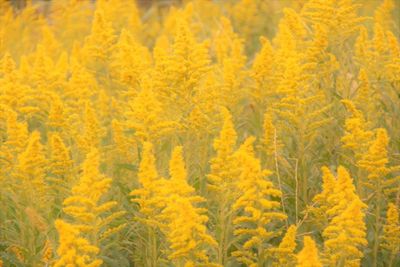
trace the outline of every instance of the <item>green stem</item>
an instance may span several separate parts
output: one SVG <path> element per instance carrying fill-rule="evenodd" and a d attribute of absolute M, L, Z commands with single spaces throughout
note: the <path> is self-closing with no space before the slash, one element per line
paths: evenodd
<path fill-rule="evenodd" d="M 226 216 L 225 211 L 225 204 L 226 203 L 222 202 L 220 207 L 219 214 L 219 221 L 220 233 L 218 243 L 218 263 L 223 266 L 225 264 L 226 260 L 226 237 L 225 228 L 226 230 L 225 219 Z"/>
<path fill-rule="evenodd" d="M 381 206 L 380 208 L 381 196 L 381 189 L 380 182 L 378 179 L 377 192 L 377 196 L 375 212 L 375 227 L 374 238 L 373 257 L 373 266 L 377 266 L 378 259 L 379 241 L 380 218 Z"/>
<path fill-rule="evenodd" d="M 297 168 L 300 168 L 300 179 L 301 183 L 300 185 L 301 187 L 303 203 L 307 206 L 308 200 L 308 178 L 306 174 L 304 172 L 304 168 L 303 161 L 305 150 L 304 143 L 305 141 L 303 137 L 304 136 L 304 132 L 303 125 L 300 129 L 300 136 L 298 140 L 298 155 L 297 160 L 298 158 L 298 164 Z"/>
<path fill-rule="evenodd" d="M 263 267 L 264 265 L 264 257 L 263 242 L 260 242 L 258 246 L 258 265 L 259 267 Z M 263 226 L 260 222 L 259 220 L 257 228 L 258 226 L 258 228 L 262 228 Z"/>
<path fill-rule="evenodd" d="M 361 199 L 363 200 L 365 196 L 363 188 L 363 181 L 361 177 L 363 177 L 362 172 L 361 174 L 361 170 L 362 169 L 358 168 L 357 175 L 357 191 Z"/>
<path fill-rule="evenodd" d="M 153 227 L 151 232 L 152 234 L 152 267 L 157 267 L 157 238 L 154 230 Z"/>
<path fill-rule="evenodd" d="M 274 153 L 275 171 L 277 176 L 279 189 L 281 192 L 281 200 L 282 210 L 284 214 L 287 214 L 285 209 L 284 198 L 284 194 L 281 183 L 281 179 L 279 169 L 278 159 L 277 144 L 277 132 L 275 127 L 274 132 Z M 286 222 L 286 226 L 288 229 L 288 221 L 287 217 L 285 221 Z M 297 216 L 296 219 L 297 221 Z"/>
<path fill-rule="evenodd" d="M 153 227 L 151 226 L 147 226 L 148 236 L 148 240 L 147 254 L 148 256 L 146 260 L 146 265 L 150 267 L 157 267 L 157 243 L 156 234 Z"/>

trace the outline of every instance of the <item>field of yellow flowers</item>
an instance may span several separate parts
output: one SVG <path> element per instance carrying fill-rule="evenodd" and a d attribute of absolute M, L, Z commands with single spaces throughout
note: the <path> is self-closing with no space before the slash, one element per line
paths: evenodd
<path fill-rule="evenodd" d="M 400 267 L 400 0 L 200 0 L 187 1 L 81 0 L 28 1 L 23 5 L 0 0 L 0 266 L 111 267 L 237 267 L 348 267 L 367 266 Z"/>

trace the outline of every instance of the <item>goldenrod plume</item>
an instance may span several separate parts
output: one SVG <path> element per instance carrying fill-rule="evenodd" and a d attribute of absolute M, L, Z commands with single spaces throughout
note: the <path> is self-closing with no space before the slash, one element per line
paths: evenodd
<path fill-rule="evenodd" d="M 321 267 L 323 266 L 321 262 L 320 261 L 318 253 L 318 249 L 315 242 L 311 237 L 305 235 L 304 240 L 304 244 L 303 248 L 297 255 L 297 262 L 296 267 Z"/>

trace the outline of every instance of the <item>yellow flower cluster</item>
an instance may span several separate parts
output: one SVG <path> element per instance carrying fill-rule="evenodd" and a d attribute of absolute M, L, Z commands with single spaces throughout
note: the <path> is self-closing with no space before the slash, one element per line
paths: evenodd
<path fill-rule="evenodd" d="M 57 252 L 61 259 L 55 264 L 58 266 L 68 266 L 68 264 L 85 264 L 87 255 L 80 259 L 75 259 L 71 258 L 71 263 L 68 255 L 78 253 L 74 250 L 80 251 L 69 244 L 76 242 L 79 246 L 83 241 L 83 245 L 89 249 L 86 252 L 97 254 L 99 253 L 98 245 L 112 234 L 121 230 L 124 226 L 124 224 L 114 227 L 110 227 L 111 222 L 124 214 L 124 212 L 115 212 L 107 214 L 111 209 L 117 205 L 117 201 L 109 201 L 99 204 L 105 194 L 109 190 L 111 183 L 111 179 L 105 177 L 99 171 L 99 155 L 97 150 L 93 149 L 87 156 L 83 164 L 82 175 L 76 185 L 71 190 L 71 196 L 67 197 L 63 202 L 63 212 L 71 218 L 72 224 L 66 222 L 62 220 L 58 220 L 58 230 L 61 236 L 65 234 L 63 241 L 60 237 L 60 245 Z M 102 261 L 100 260 L 95 260 L 92 266 L 100 266 Z"/>
<path fill-rule="evenodd" d="M 271 248 L 270 251 L 276 259 L 274 266 L 293 266 L 296 261 L 296 256 L 294 252 L 296 248 L 296 238 L 297 228 L 295 225 L 291 225 L 286 232 L 282 240 L 277 248 Z"/>
<path fill-rule="evenodd" d="M 317 267 L 400 266 L 399 206 L 400 202 L 400 40 L 400 2 L 393 0 L 362 1 L 358 0 L 177 0 L 171 1 L 102 0 L 0 1 L 0 206 L 0 266 L 142 266 L 146 267 L 287 266 Z"/>
<path fill-rule="evenodd" d="M 99 248 L 90 244 L 89 241 L 79 236 L 79 230 L 75 227 L 61 220 L 57 220 L 55 223 L 57 231 L 60 233 L 60 244 L 57 252 L 60 257 L 53 266 L 61 267 L 64 266 L 89 266 L 94 267 L 101 266 L 102 260 L 96 258 L 96 256 L 99 252 Z"/>
<path fill-rule="evenodd" d="M 280 190 L 274 188 L 272 182 L 265 178 L 272 173 L 268 170 L 261 170 L 260 161 L 254 155 L 253 147 L 254 137 L 249 137 L 239 149 L 236 156 L 240 165 L 240 173 L 236 186 L 241 192 L 231 208 L 236 212 L 233 222 L 235 226 L 234 235 L 238 236 L 245 241 L 240 249 L 232 254 L 239 259 L 238 260 L 249 266 L 255 266 L 259 263 L 263 264 L 267 241 L 275 234 L 267 228 L 270 224 L 280 220 L 286 219 L 286 215 L 279 211 L 280 202 L 273 199 L 281 197 L 282 193 Z M 252 252 L 253 248 L 257 250 L 257 254 Z"/>
<path fill-rule="evenodd" d="M 391 260 L 391 264 L 393 261 L 400 249 L 400 232 L 399 213 L 398 208 L 393 203 L 389 203 L 387 213 L 387 218 L 386 223 L 383 228 L 384 233 L 383 236 L 383 240 L 382 247 L 384 247 L 390 254 Z"/>
<path fill-rule="evenodd" d="M 297 254 L 297 263 L 296 267 L 321 267 L 323 266 L 320 261 L 318 253 L 318 249 L 316 246 L 315 241 L 310 237 L 305 235 L 304 240 L 304 246 L 302 250 Z"/>

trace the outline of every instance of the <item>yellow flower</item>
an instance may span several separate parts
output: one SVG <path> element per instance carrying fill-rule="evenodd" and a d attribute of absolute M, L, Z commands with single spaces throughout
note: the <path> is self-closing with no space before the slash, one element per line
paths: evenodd
<path fill-rule="evenodd" d="M 112 56 L 113 60 L 111 66 L 110 71 L 113 76 L 119 82 L 127 86 L 132 87 L 129 89 L 137 91 L 139 86 L 141 76 L 150 68 L 150 54 L 146 47 L 143 46 L 137 42 L 129 31 L 123 28 L 117 43 L 112 51 Z"/>
<path fill-rule="evenodd" d="M 53 73 L 55 69 L 55 65 L 53 61 L 49 55 L 49 51 L 45 50 L 45 48 L 40 44 L 38 44 L 37 48 L 34 55 L 34 60 L 32 68 L 31 78 L 31 82 L 34 88 L 35 87 L 40 91 L 47 91 L 56 88 L 57 84 L 57 80 Z"/>
<path fill-rule="evenodd" d="M 171 177 L 169 181 L 170 185 L 169 185 L 171 190 L 168 194 L 173 194 L 175 193 L 182 197 L 188 196 L 195 192 L 194 188 L 190 186 L 187 182 L 187 172 L 185 166 L 183 155 L 183 148 L 180 146 L 174 148 L 171 158 L 169 162 L 169 172 Z"/>
<path fill-rule="evenodd" d="M 30 201 L 39 208 L 43 212 L 49 208 L 48 201 L 49 196 L 48 191 L 48 187 L 45 180 L 47 160 L 45 156 L 43 146 L 40 140 L 41 138 L 39 132 L 36 131 L 31 134 L 26 149 L 18 155 L 18 162 L 15 175 L 21 179 L 22 191 L 20 191 L 25 193 L 20 198 L 25 200 L 27 205 Z"/>
<path fill-rule="evenodd" d="M 217 245 L 216 241 L 207 233 L 206 222 L 208 221 L 208 217 L 204 214 L 205 210 L 194 206 L 190 199 L 177 195 L 171 199 L 171 200 L 163 211 L 163 216 L 167 218 L 169 222 L 167 226 L 167 238 L 170 244 L 171 254 L 169 254 L 168 258 L 177 263 L 182 262 L 192 261 L 210 266 L 206 248 L 209 246 L 216 247 Z"/>
<path fill-rule="evenodd" d="M 230 58 L 235 61 L 235 65 L 242 66 L 246 63 L 246 57 L 244 54 L 243 43 L 244 41 L 235 33 L 230 20 L 226 17 L 222 17 L 220 21 L 220 26 L 216 32 L 213 40 L 216 57 L 219 64 L 223 64 L 224 60 Z"/>
<path fill-rule="evenodd" d="M 372 59 L 373 55 L 371 50 L 372 46 L 371 42 L 369 40 L 367 28 L 365 26 L 361 26 L 359 34 L 354 46 L 354 52 L 356 61 L 366 67 L 370 67 L 371 65 L 369 64 L 373 64 Z"/>
<path fill-rule="evenodd" d="M 359 85 L 356 96 L 355 101 L 356 106 L 360 109 L 365 116 L 368 121 L 377 121 L 380 115 L 379 106 L 376 104 L 380 101 L 375 91 L 372 87 L 369 81 L 368 76 L 365 69 L 361 69 L 359 73 Z"/>
<path fill-rule="evenodd" d="M 207 176 L 208 182 L 208 186 L 210 189 L 219 191 L 224 190 L 229 190 L 227 186 L 230 182 L 231 184 L 235 178 L 234 169 L 232 169 L 233 159 L 233 154 L 236 144 L 237 136 L 232 120 L 232 116 L 226 108 L 222 108 L 221 111 L 223 118 L 223 125 L 219 137 L 214 140 L 213 146 L 217 153 L 215 157 L 211 159 L 211 173 Z"/>
<path fill-rule="evenodd" d="M 362 159 L 358 163 L 360 167 L 366 169 L 369 174 L 367 179 L 374 180 L 379 179 L 383 179 L 390 171 L 386 166 L 389 162 L 387 153 L 387 148 L 389 143 L 389 139 L 386 130 L 383 128 L 379 128 L 377 131 L 376 138 L 371 144 L 369 148 L 367 153 L 365 153 Z"/>
<path fill-rule="evenodd" d="M 80 105 L 87 99 L 93 96 L 97 91 L 97 82 L 95 78 L 91 72 L 85 67 L 81 63 L 78 58 L 71 58 L 71 70 L 70 68 L 71 75 L 66 86 L 64 95 L 66 98 L 66 108 L 70 108 L 68 115 L 72 114 L 78 110 L 82 110 L 81 109 Z"/>
<path fill-rule="evenodd" d="M 3 82 L 5 81 L 16 82 L 20 80 L 19 74 L 16 68 L 16 64 L 9 52 L 6 52 L 3 57 L 1 61 L 1 68 L 0 73 L 1 73 L 3 77 L 2 78 Z"/>
<path fill-rule="evenodd" d="M 101 128 L 96 114 L 92 104 L 88 101 L 85 105 L 84 115 L 83 122 L 83 133 L 79 132 L 75 132 L 76 137 L 78 141 L 78 144 L 84 153 L 88 153 L 92 148 L 98 148 L 100 144 L 101 138 L 103 133 L 103 129 Z"/>
<path fill-rule="evenodd" d="M 336 266 L 341 263 L 345 266 L 360 266 L 360 261 L 363 256 L 363 250 L 367 245 L 368 243 L 366 239 L 366 225 L 364 221 L 365 215 L 363 211 L 367 206 L 357 197 L 352 201 L 346 203 L 346 208 L 332 219 L 327 227 L 323 230 L 324 244 L 324 255 L 327 265 L 332 266 Z"/>
<path fill-rule="evenodd" d="M 260 28 L 263 27 L 263 19 L 260 7 L 263 7 L 263 1 L 253 0 L 240 0 L 235 3 L 230 13 L 233 18 L 234 25 L 236 26 L 241 36 L 247 40 L 249 40 L 261 30 Z"/>
<path fill-rule="evenodd" d="M 369 145 L 372 140 L 373 132 L 369 130 L 369 125 L 361 111 L 356 108 L 352 101 L 348 100 L 342 100 L 342 103 L 346 106 L 347 110 L 351 113 L 351 117 L 345 120 L 345 133 L 341 140 L 344 144 L 343 146 L 352 150 L 355 156 L 356 160 L 360 159 L 367 150 Z"/>
<path fill-rule="evenodd" d="M 26 121 L 18 121 L 17 115 L 14 111 L 10 110 L 5 111 L 6 116 L 7 139 L 4 144 L 9 149 L 11 153 L 15 156 L 20 153 L 24 149 L 27 142 L 28 136 L 28 127 Z"/>
<path fill-rule="evenodd" d="M 300 41 L 306 37 L 307 33 L 303 19 L 295 10 L 288 8 L 284 8 L 283 12 L 284 16 L 280 23 L 281 23 L 285 24 L 286 28 L 287 26 L 294 36 L 294 38 Z"/>
<path fill-rule="evenodd" d="M 153 146 L 150 142 L 146 142 L 144 143 L 143 144 L 143 150 L 142 159 L 140 164 L 139 171 L 138 175 L 139 181 L 145 188 L 150 188 L 154 187 L 152 183 L 158 178 L 158 175 L 155 164 L 155 158 L 153 154 Z"/>
<path fill-rule="evenodd" d="M 320 33 L 316 32 L 315 40 L 310 45 L 301 38 L 301 24 L 302 20 L 291 9 L 283 18 L 279 24 L 279 30 L 274 41 L 276 47 L 273 64 L 274 64 L 272 85 L 269 81 L 271 87 L 267 87 L 269 90 L 264 102 L 272 110 L 276 122 L 277 136 L 286 137 L 281 140 L 284 142 L 285 150 L 289 152 L 290 157 L 298 159 L 300 169 L 307 169 L 300 166 L 311 160 L 310 155 L 307 151 L 313 151 L 317 142 L 318 137 L 325 126 L 333 121 L 329 113 L 331 106 L 328 102 L 326 97 L 320 87 L 324 86 L 325 80 L 331 80 L 323 71 L 317 75 L 315 74 L 321 70 L 320 66 L 330 65 L 331 58 L 327 53 L 323 43 L 319 44 L 323 39 L 323 32 Z M 310 175 L 306 172 L 300 172 L 298 178 L 299 184 L 299 188 L 302 188 L 300 197 L 306 202 L 308 202 L 309 186 Z M 292 26 L 286 21 L 292 21 Z"/>
<path fill-rule="evenodd" d="M 268 110 L 264 113 L 263 130 L 264 130 L 263 134 L 263 138 L 262 140 L 264 148 L 268 157 L 272 157 L 276 156 L 273 154 L 278 154 L 283 145 L 277 135 L 277 130 L 274 124 L 273 117 L 273 113 L 269 110 Z"/>
<path fill-rule="evenodd" d="M 63 42 L 65 48 L 70 49 L 75 41 L 83 42 L 85 37 L 89 34 L 91 29 L 91 25 L 90 21 L 93 13 L 93 7 L 91 3 L 84 1 L 67 0 L 69 1 L 55 1 L 50 5 L 49 18 L 51 20 L 55 35 Z"/>
<path fill-rule="evenodd" d="M 213 146 L 216 154 L 210 161 L 210 172 L 207 176 L 207 186 L 211 193 L 210 198 L 213 204 L 215 202 L 215 212 L 218 214 L 215 219 L 216 229 L 217 227 L 218 255 L 218 262 L 224 265 L 228 258 L 229 245 L 229 241 L 228 237 L 232 235 L 232 219 L 231 210 L 234 202 L 238 196 L 238 192 L 236 186 L 236 180 L 239 175 L 238 162 L 234 155 L 234 152 L 236 148 L 237 134 L 232 120 L 232 116 L 227 108 L 222 108 L 221 112 L 223 119 L 223 125 L 218 137 L 214 139 Z"/>
<path fill-rule="evenodd" d="M 358 17 L 357 12 L 361 5 L 356 4 L 351 0 L 309 0 L 304 6 L 302 10 L 302 15 L 304 19 L 312 24 L 320 24 L 327 28 L 333 43 L 341 43 L 345 41 L 355 33 L 358 29 L 360 24 L 367 19 L 364 17 Z M 339 21 L 342 23 L 337 23 Z"/>
<path fill-rule="evenodd" d="M 64 200 L 63 205 L 63 211 L 73 219 L 74 227 L 78 228 L 80 232 L 86 234 L 92 244 L 97 244 L 100 242 L 102 234 L 112 228 L 109 224 L 110 224 L 112 220 L 123 215 L 125 212 L 112 212 L 111 209 L 117 205 L 117 201 L 109 201 L 103 202 L 102 200 L 110 188 L 112 180 L 99 172 L 100 162 L 100 157 L 99 153 L 96 149 L 92 149 L 87 155 L 82 167 L 82 174 L 77 183 L 71 190 L 71 195 Z"/>
<path fill-rule="evenodd" d="M 166 205 L 162 212 L 162 217 L 166 224 L 165 232 L 170 245 L 170 252 L 168 258 L 178 265 L 182 263 L 199 265 L 202 264 L 209 266 L 215 266 L 209 260 L 207 253 L 207 246 L 216 247 L 217 243 L 207 232 L 206 224 L 209 218 L 205 215 L 206 209 L 197 207 L 197 203 L 206 201 L 205 199 L 196 195 L 194 188 L 189 185 L 187 181 L 187 176 L 182 151 L 182 147 L 176 147 L 173 151 L 170 162 L 170 166 L 169 170 L 171 178 L 165 183 L 166 190 L 164 194 Z"/>
<path fill-rule="evenodd" d="M 236 212 L 233 222 L 235 228 L 234 235 L 239 237 L 242 243 L 238 251 L 232 252 L 238 261 L 248 265 L 263 264 L 264 251 L 268 245 L 267 241 L 274 236 L 274 232 L 267 230 L 269 226 L 272 222 L 286 219 L 287 216 L 279 211 L 280 203 L 273 199 L 281 197 L 282 192 L 274 187 L 271 181 L 265 178 L 272 173 L 268 170 L 262 170 L 260 164 L 260 160 L 255 157 L 252 145 L 254 141 L 254 137 L 249 137 L 235 154 L 238 164 L 240 164 L 240 175 L 237 180 L 236 187 L 241 193 L 231 208 Z M 250 252 L 256 248 L 260 248 L 256 254 Z"/>
<path fill-rule="evenodd" d="M 256 55 L 252 66 L 251 73 L 251 77 L 256 81 L 256 85 L 252 92 L 253 97 L 257 102 L 261 101 L 263 103 L 265 98 L 272 93 L 273 88 L 270 83 L 273 81 L 274 65 L 275 56 L 274 49 L 268 39 L 264 37 L 260 37 L 260 41 L 262 45 L 261 49 Z"/>
<path fill-rule="evenodd" d="M 221 104 L 233 110 L 246 94 L 244 81 L 245 83 L 246 76 L 245 66 L 247 58 L 244 53 L 244 46 L 243 42 L 233 30 L 230 20 L 224 17 L 221 18 L 220 26 L 214 37 L 214 47 L 217 60 L 216 71 L 218 76 L 221 76 L 222 81 L 217 91 Z"/>
<path fill-rule="evenodd" d="M 304 244 L 303 248 L 297 255 L 297 262 L 296 267 L 322 267 L 322 263 L 320 261 L 318 253 L 318 249 L 316 245 L 314 240 L 310 237 L 305 235 L 304 240 Z"/>
<path fill-rule="evenodd" d="M 327 215 L 327 211 L 331 208 L 330 204 L 329 199 L 334 192 L 336 185 L 336 179 L 329 169 L 325 166 L 321 168 L 323 173 L 322 180 L 322 192 L 314 196 L 313 201 L 313 205 L 308 207 L 310 213 L 314 222 L 319 226 L 325 226 L 328 224 L 328 220 L 329 216 Z"/>
<path fill-rule="evenodd" d="M 51 244 L 49 240 L 47 239 L 44 246 L 42 256 L 42 261 L 45 263 L 49 263 L 51 261 L 53 254 L 53 249 Z"/>
<path fill-rule="evenodd" d="M 100 7 L 95 13 L 92 24 L 91 34 L 86 38 L 84 46 L 84 51 L 87 62 L 90 66 L 99 67 L 98 63 L 108 62 L 110 57 L 113 46 L 116 39 L 112 25 L 105 17 L 103 12 Z M 91 64 L 94 64 L 97 63 L 97 66 Z"/>
<path fill-rule="evenodd" d="M 337 170 L 337 176 L 335 185 L 332 192 L 330 187 L 330 193 L 327 197 L 328 206 L 326 212 L 327 215 L 331 218 L 336 216 L 342 213 L 354 199 L 359 199 L 355 191 L 355 187 L 353 183 L 353 180 L 348 171 L 343 166 L 339 166 Z M 327 173 L 329 180 L 333 179 Z"/>
<path fill-rule="evenodd" d="M 365 215 L 363 211 L 367 206 L 363 203 L 355 192 L 355 188 L 352 179 L 347 171 L 343 166 L 338 166 L 338 175 L 334 190 L 328 198 L 329 209 L 326 212 L 329 217 L 329 224 L 323 231 L 322 235 L 324 238 L 324 259 L 329 266 L 335 266 L 338 264 L 348 264 L 348 266 L 359 266 L 363 254 L 361 249 L 368 244 L 366 238 L 366 225 L 364 221 Z"/>
<path fill-rule="evenodd" d="M 238 106 L 237 105 L 243 98 L 246 94 L 246 91 L 244 89 L 245 85 L 244 83 L 245 79 L 244 64 L 238 63 L 234 61 L 237 60 L 238 55 L 234 55 L 230 58 L 226 58 L 223 62 L 222 69 L 222 80 L 223 78 L 222 84 L 220 88 L 220 97 L 222 105 L 233 108 Z"/>
<path fill-rule="evenodd" d="M 66 121 L 66 115 L 64 109 L 64 104 L 60 98 L 59 96 L 55 95 L 52 100 L 52 101 L 48 117 L 48 126 L 52 127 L 52 128 L 60 130 L 64 130 L 67 126 Z"/>
<path fill-rule="evenodd" d="M 0 0 L 0 206 L 0 265 L 48 266 L 52 265 L 69 267 L 114 265 L 198 267 L 227 266 L 306 266 L 351 267 L 363 264 L 398 266 L 400 250 L 399 238 L 400 167 L 397 163 L 400 128 L 400 77 L 399 0 L 139 0 L 8 0 Z M 341 166 L 334 170 L 331 166 L 344 163 L 349 170 Z M 304 241 L 297 247 L 298 236 L 305 236 Z"/>
<path fill-rule="evenodd" d="M 140 85 L 141 89 L 137 96 L 129 102 L 129 108 L 126 114 L 128 118 L 127 126 L 135 131 L 134 134 L 139 141 L 155 142 L 162 138 L 167 136 L 176 130 L 180 125 L 168 117 L 162 103 L 159 99 L 159 97 L 153 89 L 153 84 L 150 76 L 146 76 L 142 80 Z"/>
<path fill-rule="evenodd" d="M 389 44 L 390 58 L 389 63 L 388 61 L 386 65 L 387 75 L 388 79 L 396 84 L 399 84 L 400 80 L 400 45 L 398 40 L 394 34 L 392 32 L 388 31 L 387 33 L 387 37 Z"/>
<path fill-rule="evenodd" d="M 142 216 L 141 221 L 145 224 L 151 227 L 156 227 L 160 226 L 160 222 L 158 221 L 158 217 L 162 209 L 165 205 L 164 201 L 161 201 L 163 196 L 163 189 L 165 189 L 164 180 L 158 174 L 155 163 L 155 158 L 153 152 L 153 145 L 149 142 L 144 142 L 141 160 L 139 165 L 138 178 L 141 188 L 132 190 L 130 195 L 134 197 L 131 201 L 139 204 L 139 210 Z"/>
<path fill-rule="evenodd" d="M 160 81 L 162 85 L 160 88 L 160 94 L 169 114 L 177 120 L 181 120 L 185 121 L 186 117 L 195 106 L 195 97 L 198 93 L 201 83 L 209 72 L 210 70 L 209 41 L 197 42 L 196 41 L 186 19 L 178 16 L 174 37 L 174 41 L 172 45 L 172 52 L 165 60 L 165 69 L 159 69 L 156 74 L 160 76 Z"/>
<path fill-rule="evenodd" d="M 111 22 L 114 29 L 118 32 L 124 27 L 125 27 L 134 34 L 138 37 L 142 37 L 138 34 L 140 34 L 143 26 L 141 20 L 141 15 L 138 9 L 137 3 L 134 1 L 108 0 L 100 0 L 96 2 L 96 9 L 102 11 L 107 21 Z"/>
<path fill-rule="evenodd" d="M 53 29 L 50 25 L 46 24 L 41 28 L 41 33 L 42 37 L 41 41 L 39 44 L 44 47 L 44 48 L 51 59 L 55 60 L 58 56 L 62 50 L 61 43 L 58 41 Z"/>
<path fill-rule="evenodd" d="M 97 267 L 102 265 L 103 261 L 96 258 L 96 257 L 99 252 L 99 248 L 93 245 L 85 238 L 81 237 L 80 232 L 77 227 L 67 223 L 61 220 L 56 220 L 55 223 L 56 228 L 60 236 L 59 246 L 57 249 L 58 258 L 54 265 L 54 267 L 80 266 Z"/>
<path fill-rule="evenodd" d="M 382 238 L 383 242 L 382 242 L 381 246 L 388 251 L 392 255 L 390 256 L 395 258 L 398 253 L 400 250 L 400 232 L 399 213 L 398 209 L 395 204 L 389 202 L 387 212 L 387 217 L 385 225 L 383 227 L 383 234 Z"/>
<path fill-rule="evenodd" d="M 358 162 L 358 166 L 366 171 L 368 175 L 368 180 L 365 184 L 371 189 L 375 190 L 381 190 L 383 189 L 385 193 L 390 194 L 396 192 L 398 185 L 400 177 L 394 177 L 388 178 L 387 175 L 399 169 L 399 166 L 391 167 L 387 166 L 389 162 L 388 156 L 388 152 L 389 138 L 385 129 L 383 128 L 378 128 L 376 133 L 376 137 L 371 144 L 368 150 Z"/>
<path fill-rule="evenodd" d="M 307 63 L 305 66 L 307 69 L 308 73 L 312 73 L 316 75 L 316 79 L 318 82 L 314 85 L 320 88 L 333 86 L 334 81 L 333 76 L 340 66 L 338 61 L 335 55 L 329 52 L 329 36 L 326 27 L 319 24 L 315 24 L 314 27 L 313 38 L 310 44 L 307 49 L 305 56 Z"/>
<path fill-rule="evenodd" d="M 59 178 L 64 179 L 69 179 L 68 175 L 71 173 L 72 163 L 73 163 L 70 156 L 70 152 L 64 143 L 61 137 L 58 133 L 53 133 L 50 137 L 50 164 L 49 169 L 52 174 Z"/>
<path fill-rule="evenodd" d="M 291 225 L 287 230 L 281 242 L 277 248 L 272 248 L 268 250 L 272 253 L 272 254 L 275 260 L 273 266 L 283 266 L 281 267 L 288 266 L 292 266 L 296 262 L 296 258 L 294 252 L 296 248 L 296 238 L 297 228 L 295 225 Z"/>
<path fill-rule="evenodd" d="M 386 29 L 390 30 L 394 25 L 394 22 L 392 17 L 392 13 L 395 8 L 395 2 L 392 0 L 383 0 L 381 5 L 375 10 L 374 19 L 375 22 L 379 24 Z"/>

